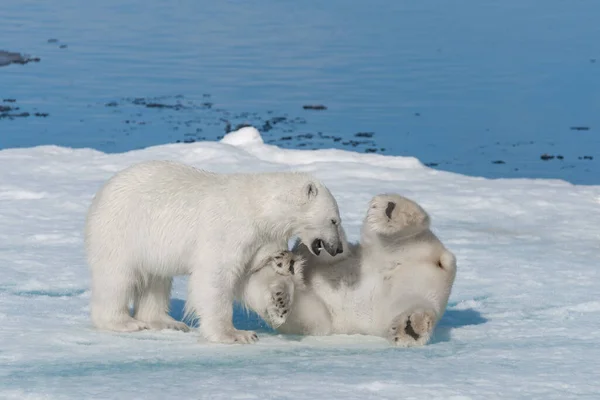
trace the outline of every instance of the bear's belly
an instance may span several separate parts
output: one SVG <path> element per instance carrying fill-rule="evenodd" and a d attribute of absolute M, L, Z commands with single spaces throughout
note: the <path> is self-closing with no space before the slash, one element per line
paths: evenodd
<path fill-rule="evenodd" d="M 333 333 L 342 334 L 373 334 L 374 328 L 374 317 L 373 306 L 369 284 L 371 284 L 367 278 L 367 282 L 363 282 L 356 286 L 350 287 L 343 285 L 335 287 L 325 284 L 315 285 L 315 289 L 330 311 Z"/>
<path fill-rule="evenodd" d="M 137 252 L 137 257 L 134 256 L 131 261 L 136 267 L 140 273 L 164 277 L 169 277 L 181 275 L 189 275 L 191 271 L 191 266 L 187 255 L 176 252 L 162 251 L 156 248 Z"/>

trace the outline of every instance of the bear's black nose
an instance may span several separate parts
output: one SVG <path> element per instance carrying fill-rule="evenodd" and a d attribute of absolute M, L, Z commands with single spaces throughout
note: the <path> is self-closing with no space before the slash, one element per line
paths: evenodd
<path fill-rule="evenodd" d="M 385 213 L 389 220 L 390 218 L 391 220 L 393 210 L 395 209 L 396 205 L 396 203 L 392 202 L 388 202 L 387 207 L 385 211 Z"/>
<path fill-rule="evenodd" d="M 329 255 L 334 256 L 343 252 L 343 248 L 341 242 L 337 241 L 338 242 L 322 242 L 322 244 L 325 249 Z"/>

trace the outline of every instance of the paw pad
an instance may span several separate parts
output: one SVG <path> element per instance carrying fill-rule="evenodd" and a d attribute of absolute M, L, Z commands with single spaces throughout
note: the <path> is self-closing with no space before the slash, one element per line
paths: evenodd
<path fill-rule="evenodd" d="M 290 310 L 292 302 L 292 292 L 289 291 L 279 286 L 271 292 L 267 308 L 267 314 L 269 321 L 273 328 L 276 328 L 282 325 L 285 321 Z"/>
<path fill-rule="evenodd" d="M 286 276 L 295 276 L 294 281 L 298 284 L 303 285 L 303 270 L 304 260 L 299 256 L 289 251 L 285 251 L 276 254 L 272 259 L 271 266 L 278 274 Z"/>
<path fill-rule="evenodd" d="M 435 321 L 435 314 L 432 310 L 423 311 L 419 310 L 403 314 L 397 317 L 391 325 L 388 332 L 388 339 L 398 346 L 407 347 L 422 345 L 427 343 L 432 332 Z"/>
<path fill-rule="evenodd" d="M 404 329 L 405 333 L 407 334 L 415 340 L 418 340 L 420 336 L 418 333 L 416 333 L 412 326 L 412 324 L 410 318 L 409 318 L 406 323 L 406 325 Z"/>

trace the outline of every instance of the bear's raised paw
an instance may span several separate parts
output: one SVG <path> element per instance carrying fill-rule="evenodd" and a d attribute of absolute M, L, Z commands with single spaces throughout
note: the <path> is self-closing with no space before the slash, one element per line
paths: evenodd
<path fill-rule="evenodd" d="M 304 286 L 304 278 L 303 273 L 305 261 L 304 258 L 289 251 L 282 251 L 272 256 L 270 263 L 271 267 L 279 274 L 285 276 L 292 276 L 295 284 Z"/>
<path fill-rule="evenodd" d="M 294 287 L 293 283 L 288 278 L 280 280 L 272 285 L 269 289 L 267 310 L 266 310 L 270 325 L 275 329 L 281 326 L 287 319 L 291 310 L 292 302 L 293 301 Z"/>

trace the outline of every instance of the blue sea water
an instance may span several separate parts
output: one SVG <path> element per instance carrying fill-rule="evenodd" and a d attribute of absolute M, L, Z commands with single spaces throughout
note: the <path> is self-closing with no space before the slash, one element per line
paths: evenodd
<path fill-rule="evenodd" d="M 416 2 L 364 1 L 275 1 L 245 2 L 106 0 L 100 2 L 4 0 L 0 7 L 0 49 L 40 56 L 40 62 L 0 67 L 0 104 L 5 110 L 0 122 L 0 148 L 53 144 L 118 152 L 178 141 L 214 140 L 239 124 L 253 124 L 262 131 L 267 141 L 286 148 L 336 148 L 416 157 L 435 168 L 489 178 L 514 177 L 556 178 L 584 184 L 599 184 L 600 76 L 600 2 L 590 1 L 459 0 L 455 1 L 425 0 Z M 325 105 L 327 110 L 304 110 L 303 105 Z"/>

